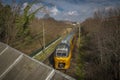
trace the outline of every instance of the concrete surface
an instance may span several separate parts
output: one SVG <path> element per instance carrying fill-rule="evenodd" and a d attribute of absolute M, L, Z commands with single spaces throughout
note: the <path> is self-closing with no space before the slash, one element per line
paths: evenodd
<path fill-rule="evenodd" d="M 22 53 L 17 50 L 12 48 L 9 46 L 5 44 L 0 42 L 0 80 L 75 80 L 75 79 L 58 71 L 44 64 L 43 63 L 31 58 L 28 56 Z"/>

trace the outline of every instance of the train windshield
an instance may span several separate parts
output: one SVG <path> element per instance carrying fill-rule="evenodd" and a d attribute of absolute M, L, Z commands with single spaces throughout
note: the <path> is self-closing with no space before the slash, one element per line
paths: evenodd
<path fill-rule="evenodd" d="M 67 51 L 62 50 L 58 50 L 56 53 L 56 56 L 61 57 L 66 57 L 67 55 Z"/>
<path fill-rule="evenodd" d="M 61 57 L 67 57 L 68 55 L 69 50 L 68 47 L 69 49 L 68 45 L 64 44 L 61 44 L 57 46 L 56 51 L 56 56 Z"/>

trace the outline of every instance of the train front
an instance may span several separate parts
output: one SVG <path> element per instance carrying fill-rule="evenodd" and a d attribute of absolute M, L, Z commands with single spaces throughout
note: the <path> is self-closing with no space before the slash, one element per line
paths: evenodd
<path fill-rule="evenodd" d="M 55 69 L 68 69 L 70 66 L 70 61 L 71 55 L 69 55 L 69 43 L 68 45 L 66 41 L 65 43 L 60 43 L 57 47 L 55 51 L 54 60 L 55 66 L 54 64 Z"/>

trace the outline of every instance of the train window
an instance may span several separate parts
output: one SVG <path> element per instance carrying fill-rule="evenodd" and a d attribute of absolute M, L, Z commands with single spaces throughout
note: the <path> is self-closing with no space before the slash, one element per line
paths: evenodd
<path fill-rule="evenodd" d="M 62 57 L 66 57 L 66 53 L 57 53 L 57 56 Z"/>
<path fill-rule="evenodd" d="M 61 57 L 67 57 L 68 55 L 68 50 L 64 49 L 60 49 L 62 50 L 56 50 L 56 56 Z"/>

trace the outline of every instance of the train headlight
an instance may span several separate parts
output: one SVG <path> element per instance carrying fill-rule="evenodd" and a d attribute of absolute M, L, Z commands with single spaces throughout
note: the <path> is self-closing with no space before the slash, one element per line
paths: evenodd
<path fill-rule="evenodd" d="M 64 68 L 65 67 L 65 63 L 59 63 L 58 66 L 60 68 Z"/>

